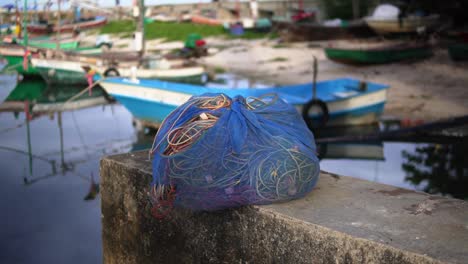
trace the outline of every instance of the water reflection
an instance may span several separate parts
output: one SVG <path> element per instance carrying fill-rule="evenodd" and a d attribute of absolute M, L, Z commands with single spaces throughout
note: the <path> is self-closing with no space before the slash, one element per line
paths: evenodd
<path fill-rule="evenodd" d="M 466 139 L 457 144 L 449 144 L 445 145 L 439 144 L 434 144 L 417 147 L 414 151 L 402 150 L 403 162 L 402 167 L 407 175 L 405 180 L 410 182 L 416 186 L 423 184 L 426 186 L 422 189 L 425 192 L 433 194 L 441 194 L 455 197 L 461 199 L 468 199 L 468 155 L 465 154 L 468 149 L 468 141 Z"/>
<path fill-rule="evenodd" d="M 77 160 L 65 162 L 63 121 L 62 113 L 67 111 L 78 110 L 112 103 L 101 88 L 97 88 L 87 91 L 82 87 L 68 86 L 63 87 L 57 86 L 48 86 L 44 81 L 36 80 L 25 80 L 17 83 L 15 87 L 8 95 L 2 104 L 0 104 L 0 112 L 13 112 L 15 119 L 19 119 L 19 112 L 24 112 L 24 122 L 10 128 L 3 129 L 2 132 L 7 132 L 11 129 L 15 129 L 25 126 L 26 130 L 27 151 L 22 151 L 11 147 L 0 146 L 0 149 L 24 154 L 28 156 L 28 173 L 23 178 L 24 185 L 30 185 L 42 180 L 59 175 L 64 175 L 71 172 L 76 174 L 75 167 L 81 162 Z M 31 132 L 31 122 L 42 117 L 46 116 L 52 121 L 56 120 L 56 124 L 59 130 L 60 154 L 60 161 L 58 165 L 56 160 L 51 160 L 38 155 L 34 155 L 32 151 Z M 99 191 L 99 187 L 95 180 L 93 174 L 89 177 L 78 175 L 90 184 L 90 190 L 86 196 L 85 200 L 95 199 L 96 195 Z M 42 175 L 34 175 L 34 159 L 46 163 L 50 166 L 50 171 Z M 75 119 L 73 113 L 71 118 Z M 78 125 L 77 130 L 80 134 Z"/>
<path fill-rule="evenodd" d="M 44 82 L 24 80 L 17 84 L 15 76 L 0 76 L 0 95 L 5 94 L 0 103 L 0 167 L 2 171 L 0 179 L 0 191 L 2 195 L 0 202 L 0 210 L 8 213 L 8 218 L 0 218 L 0 246 L 1 250 L 0 263 L 98 263 L 102 261 L 99 187 L 99 161 L 103 155 L 129 152 L 135 139 L 135 131 L 131 124 L 132 117 L 125 108 L 108 102 L 101 89 L 93 89 L 91 94 L 82 87 L 48 87 Z M 82 95 L 74 96 L 83 91 Z"/>
<path fill-rule="evenodd" d="M 318 154 L 321 160 L 321 169 L 339 174 L 373 181 L 419 191 L 464 199 L 468 198 L 468 160 L 463 151 L 467 149 L 467 139 L 460 139 L 459 144 L 449 144 L 409 142 L 370 141 L 348 142 L 339 142 L 323 144 L 318 144 Z M 339 137 L 374 134 L 387 129 L 396 129 L 395 124 L 386 124 L 373 126 L 360 126 L 340 128 L 330 128 L 325 130 L 315 131 L 316 138 L 319 142 L 321 138 Z"/>

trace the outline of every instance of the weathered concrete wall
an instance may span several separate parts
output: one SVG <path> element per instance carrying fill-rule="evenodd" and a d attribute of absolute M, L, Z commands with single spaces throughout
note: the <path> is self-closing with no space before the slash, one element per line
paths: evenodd
<path fill-rule="evenodd" d="M 265 206 L 253 206 L 210 213 L 193 213 L 182 210 L 175 210 L 170 218 L 156 221 L 150 214 L 151 205 L 148 199 L 148 189 L 151 179 L 151 164 L 147 159 L 147 151 L 103 158 L 101 163 L 102 211 L 104 263 L 438 263 L 443 262 L 468 263 L 468 202 L 428 195 L 351 178 L 322 173 L 317 187 L 306 198 L 290 202 Z"/>

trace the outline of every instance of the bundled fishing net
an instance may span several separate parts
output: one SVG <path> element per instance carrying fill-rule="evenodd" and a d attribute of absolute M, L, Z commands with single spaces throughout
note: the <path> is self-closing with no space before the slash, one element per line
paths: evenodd
<path fill-rule="evenodd" d="M 153 212 L 156 217 L 163 217 L 173 205 L 196 210 L 215 210 L 251 204 L 266 204 L 299 198 L 310 192 L 318 179 L 319 165 L 313 136 L 294 107 L 273 95 L 256 98 L 238 96 L 232 99 L 223 94 L 206 94 L 199 96 L 195 96 L 172 112 L 164 121 L 158 132 L 152 150 L 153 158 L 153 179 L 152 188 Z"/>

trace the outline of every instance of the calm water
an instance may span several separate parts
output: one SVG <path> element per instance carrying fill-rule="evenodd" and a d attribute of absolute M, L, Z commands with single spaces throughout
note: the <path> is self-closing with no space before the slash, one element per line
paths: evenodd
<path fill-rule="evenodd" d="M 12 109 L 0 108 L 0 194 L 0 210 L 5 214 L 0 220 L 0 263 L 102 263 L 99 181 L 99 159 L 105 155 L 149 148 L 154 135 L 136 131 L 132 124 L 132 116 L 125 108 L 117 104 L 106 104 L 67 112 L 39 115 L 33 115 L 32 121 L 26 122 L 23 103 L 5 104 Z M 462 146 L 382 142 L 369 144 L 328 144 L 321 162 L 322 170 L 416 190 L 429 189 L 433 192 L 465 198 L 467 193 L 459 190 L 466 186 L 467 161 L 448 157 L 460 157 L 459 153 Z M 81 88 L 47 88 L 36 82 L 24 82 L 15 89 L 15 76 L 0 76 L 0 99 L 18 100 L 24 98 L 43 104 L 66 100 Z M 463 176 L 449 175 L 440 172 L 460 169 Z M 433 171 L 439 171 L 438 177 L 434 176 Z M 95 89 L 94 96 L 100 92 Z M 445 171 L 440 168 L 451 168 Z"/>

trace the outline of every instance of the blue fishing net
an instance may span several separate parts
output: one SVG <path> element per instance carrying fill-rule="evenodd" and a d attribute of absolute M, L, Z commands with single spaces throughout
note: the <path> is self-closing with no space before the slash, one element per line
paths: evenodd
<path fill-rule="evenodd" d="M 223 94 L 203 94 L 192 98 L 176 109 L 165 119 L 158 132 L 152 149 L 153 165 L 152 197 L 155 215 L 163 216 L 169 207 L 178 206 L 195 210 L 215 210 L 252 204 L 266 204 L 299 198 L 309 193 L 317 181 L 319 173 L 319 164 L 313 135 L 295 108 L 275 95 L 268 95 L 258 98 L 238 96 L 232 99 Z"/>

